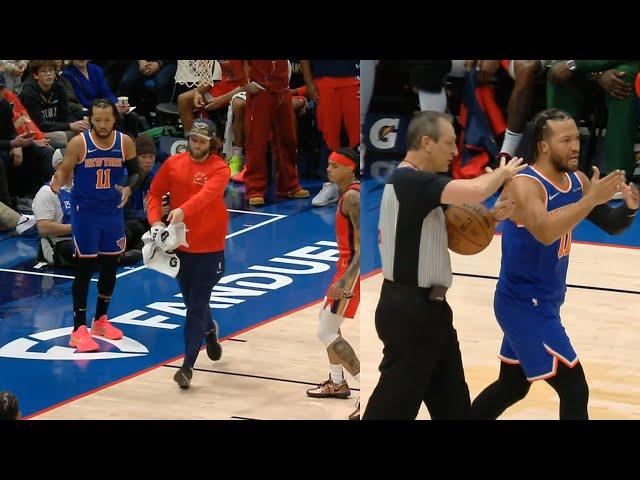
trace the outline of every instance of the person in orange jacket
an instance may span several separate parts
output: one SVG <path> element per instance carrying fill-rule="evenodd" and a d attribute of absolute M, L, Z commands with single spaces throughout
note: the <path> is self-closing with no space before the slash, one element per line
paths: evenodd
<path fill-rule="evenodd" d="M 174 376 L 174 380 L 183 389 L 189 388 L 195 363 L 204 337 L 206 341 L 208 357 L 215 361 L 220 359 L 222 352 L 218 339 L 218 328 L 212 318 L 209 302 L 213 287 L 223 276 L 225 263 L 224 258 L 225 239 L 227 232 L 228 216 L 224 200 L 224 192 L 229 179 L 230 170 L 226 162 L 213 152 L 217 138 L 215 125 L 209 119 L 197 119 L 188 134 L 188 150 L 167 159 L 158 171 L 151 184 L 148 197 L 148 219 L 153 234 L 166 226 L 162 220 L 162 197 L 168 193 L 170 211 L 166 220 L 171 224 L 183 222 L 187 229 L 187 246 L 178 246 L 176 253 L 180 261 L 180 267 L 177 277 L 184 302 L 187 308 L 184 336 L 185 342 L 185 355 L 183 364 Z"/>

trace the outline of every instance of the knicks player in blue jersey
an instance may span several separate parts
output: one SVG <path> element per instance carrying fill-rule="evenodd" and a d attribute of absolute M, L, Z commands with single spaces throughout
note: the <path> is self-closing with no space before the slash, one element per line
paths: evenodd
<path fill-rule="evenodd" d="M 76 136 L 68 143 L 61 166 L 57 171 L 51 184 L 52 190 L 57 193 L 61 185 L 65 185 L 70 172 L 74 170 L 74 182 L 71 194 L 72 207 L 71 212 L 72 231 L 77 262 L 76 275 L 73 282 L 73 302 L 74 328 L 69 344 L 80 352 L 98 351 L 99 345 L 91 338 L 91 334 L 119 340 L 123 336 L 122 332 L 111 324 L 106 316 L 109 301 L 115 286 L 118 257 L 125 249 L 126 244 L 124 226 L 123 208 L 139 179 L 139 167 L 134 143 L 130 137 L 114 129 L 118 113 L 116 105 L 104 99 L 97 99 L 92 104 L 89 117 L 91 129 Z M 96 310 L 90 334 L 86 324 L 87 297 L 92 273 L 98 262 L 100 266 Z M 125 168 L 128 176 L 125 185 Z"/>
<path fill-rule="evenodd" d="M 533 381 L 544 380 L 557 392 L 560 400 L 560 419 L 588 419 L 587 407 L 589 392 L 582 366 L 560 319 L 560 309 L 565 299 L 567 270 L 573 228 L 585 217 L 610 234 L 622 233 L 632 222 L 640 203 L 640 195 L 635 187 L 625 184 L 623 171 L 614 171 L 602 179 L 596 166 L 590 181 L 584 173 L 577 170 L 580 145 L 578 129 L 573 119 L 561 110 L 553 109 L 537 113 L 531 124 L 531 149 L 533 158 L 527 158 L 529 166 L 513 178 L 503 193 L 515 200 L 515 208 L 509 219 L 505 221 L 502 238 L 502 263 L 494 299 L 494 312 L 504 334 L 499 356 L 501 362 L 498 380 L 483 390 L 472 404 L 472 419 L 496 419 L 509 407 L 525 397 Z M 616 209 L 605 205 L 619 189 L 626 203 Z"/>

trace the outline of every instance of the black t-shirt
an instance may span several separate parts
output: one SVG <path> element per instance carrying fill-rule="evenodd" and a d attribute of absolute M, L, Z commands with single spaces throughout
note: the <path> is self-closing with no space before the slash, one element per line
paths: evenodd
<path fill-rule="evenodd" d="M 385 278 L 401 283 L 426 287 L 435 284 L 449 286 L 451 273 L 447 248 L 447 238 L 440 198 L 445 187 L 452 179 L 441 174 L 414 170 L 410 168 L 397 168 L 388 180 L 382 199 L 379 227 L 380 233 L 380 250 Z"/>

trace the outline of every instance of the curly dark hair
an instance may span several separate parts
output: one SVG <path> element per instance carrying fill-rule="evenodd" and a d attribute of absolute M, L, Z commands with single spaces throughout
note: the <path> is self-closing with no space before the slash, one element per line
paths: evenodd
<path fill-rule="evenodd" d="M 11 392 L 5 391 L 0 393 L 0 420 L 14 420 L 18 419 L 20 414 L 19 409 L 18 400 Z"/>

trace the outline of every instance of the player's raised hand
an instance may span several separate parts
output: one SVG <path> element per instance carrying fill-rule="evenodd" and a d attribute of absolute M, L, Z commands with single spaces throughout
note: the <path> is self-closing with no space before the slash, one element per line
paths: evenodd
<path fill-rule="evenodd" d="M 626 204 L 629 209 L 636 210 L 640 208 L 640 193 L 637 187 L 636 187 L 630 183 L 620 185 L 620 191 L 622 192 L 623 198 Z"/>
<path fill-rule="evenodd" d="M 515 175 L 526 168 L 528 164 L 524 162 L 523 158 L 519 157 L 514 157 L 507 162 L 504 156 L 500 158 L 500 164 L 498 168 L 493 172 L 496 174 L 501 175 L 505 181 L 509 180 Z"/>
<path fill-rule="evenodd" d="M 132 193 L 132 191 L 130 187 L 129 186 L 125 186 L 115 185 L 116 190 L 121 194 L 121 202 L 118 206 L 118 208 L 123 208 L 124 206 L 127 202 Z"/>
<path fill-rule="evenodd" d="M 621 184 L 624 185 L 624 171 L 620 170 L 615 170 L 610 173 L 606 177 L 600 178 L 600 172 L 597 166 L 593 166 L 593 175 L 591 179 L 591 188 L 584 198 L 589 198 L 597 205 L 606 203 L 610 200 Z"/>

